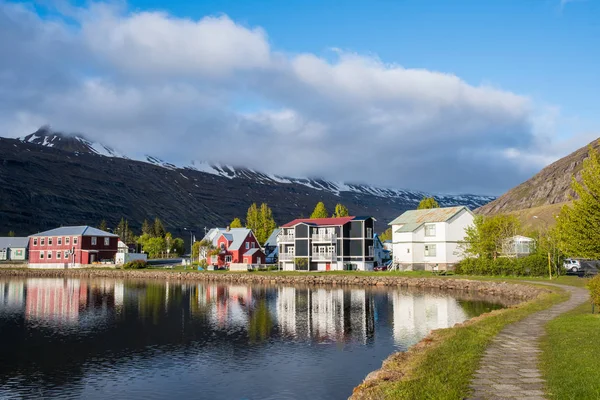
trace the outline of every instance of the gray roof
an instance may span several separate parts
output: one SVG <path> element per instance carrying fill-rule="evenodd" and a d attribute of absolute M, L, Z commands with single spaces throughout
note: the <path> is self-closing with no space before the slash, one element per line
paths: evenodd
<path fill-rule="evenodd" d="M 226 231 L 226 228 L 211 228 L 206 234 L 202 240 L 206 240 L 211 242 L 214 246 L 216 246 L 218 238 L 219 238 L 221 233 Z"/>
<path fill-rule="evenodd" d="M 249 250 L 244 253 L 244 256 L 250 256 L 259 251 L 262 251 L 258 248 L 254 248 Z"/>
<path fill-rule="evenodd" d="M 28 237 L 0 237 L 0 249 L 15 248 L 26 248 L 28 247 L 29 239 Z"/>
<path fill-rule="evenodd" d="M 109 237 L 118 237 L 118 235 L 100 230 L 89 226 L 66 226 L 35 234 L 30 236 L 86 236 Z"/>
<path fill-rule="evenodd" d="M 448 221 L 465 210 L 470 213 L 470 210 L 464 206 L 458 206 L 454 207 L 438 208 L 416 210 L 408 210 L 388 224 L 391 225 L 403 225 L 395 232 L 412 232 L 425 223 L 444 222 Z"/>
<path fill-rule="evenodd" d="M 229 250 L 238 250 L 246 238 L 252 231 L 247 228 L 230 228 L 229 231 L 222 232 L 231 243 L 228 247 Z"/>
<path fill-rule="evenodd" d="M 265 243 L 264 246 L 277 246 L 277 237 L 281 231 L 281 228 L 276 228 L 271 234 Z"/>

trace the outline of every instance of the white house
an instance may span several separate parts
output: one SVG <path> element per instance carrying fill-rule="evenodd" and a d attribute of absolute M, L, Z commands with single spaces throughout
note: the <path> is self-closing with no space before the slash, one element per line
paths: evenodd
<path fill-rule="evenodd" d="M 464 206 L 407 211 L 390 223 L 392 227 L 392 240 L 394 264 L 403 270 L 432 270 L 437 266 L 440 270 L 452 269 L 453 265 L 463 258 L 462 253 L 459 248 L 460 242 L 464 241 L 466 234 L 466 228 L 473 224 L 474 216 L 470 210 Z"/>
<path fill-rule="evenodd" d="M 530 254 L 534 251 L 536 243 L 535 239 L 527 237 L 520 235 L 515 235 L 504 240 L 502 244 L 502 255 L 508 257 L 522 257 L 526 256 Z"/>

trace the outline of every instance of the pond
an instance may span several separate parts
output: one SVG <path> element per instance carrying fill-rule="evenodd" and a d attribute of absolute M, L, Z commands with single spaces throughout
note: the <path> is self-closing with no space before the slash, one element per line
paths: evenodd
<path fill-rule="evenodd" d="M 383 360 L 393 352 L 406 350 L 434 329 L 449 327 L 485 312 L 503 307 L 498 298 L 487 299 L 464 293 L 386 288 L 364 288 L 264 286 L 101 279 L 92 280 L 52 278 L 0 279 L 0 398 L 42 398 L 128 399 L 143 398 L 261 399 L 346 399 L 369 372 L 379 368 Z"/>

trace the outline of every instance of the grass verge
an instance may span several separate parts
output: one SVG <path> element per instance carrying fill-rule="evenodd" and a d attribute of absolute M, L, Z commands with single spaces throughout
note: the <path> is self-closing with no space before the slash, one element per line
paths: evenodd
<path fill-rule="evenodd" d="M 547 393 L 551 399 L 600 399 L 600 314 L 591 314 L 591 305 L 586 303 L 569 312 L 562 315 L 549 322 L 546 327 L 546 336 L 542 339 L 541 346 L 543 350 L 541 368 L 547 380 Z"/>
<path fill-rule="evenodd" d="M 457 327 L 434 331 L 427 338 L 404 353 L 397 353 L 388 359 L 373 381 L 367 381 L 355 389 L 355 399 L 464 399 L 469 393 L 469 384 L 482 356 L 489 343 L 506 325 L 520 320 L 531 314 L 568 299 L 569 294 L 559 289 L 551 289 L 551 293 L 543 294 L 536 299 L 510 308 L 496 311 L 473 319 Z"/>

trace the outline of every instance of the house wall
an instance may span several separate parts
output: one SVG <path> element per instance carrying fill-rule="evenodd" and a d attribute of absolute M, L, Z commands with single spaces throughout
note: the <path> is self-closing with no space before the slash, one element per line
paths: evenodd
<path fill-rule="evenodd" d="M 6 256 L 7 257 L 2 260 L 23 261 L 27 259 L 27 249 L 25 248 L 20 248 L 14 247 L 16 248 L 8 248 L 6 251 Z"/>
<path fill-rule="evenodd" d="M 57 264 L 62 265 L 66 263 L 85 264 L 89 264 L 91 259 L 90 254 L 94 254 L 94 261 L 97 261 L 109 259 L 114 260 L 118 247 L 118 237 L 108 237 L 109 240 L 107 245 L 104 244 L 104 237 L 97 237 L 95 245 L 92 245 L 92 237 L 86 236 L 68 236 L 39 237 L 30 237 L 29 248 L 29 258 L 30 264 Z M 65 253 L 74 249 L 74 256 L 69 254 L 65 260 Z M 48 241 L 52 238 L 52 244 Z M 44 245 L 42 245 L 42 239 L 44 239 Z M 43 251 L 44 257 L 40 257 Z M 75 237 L 77 243 L 74 245 Z"/>

